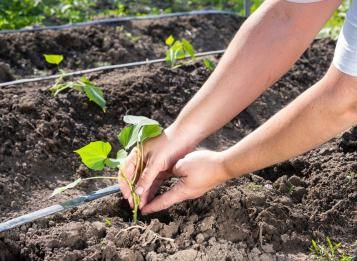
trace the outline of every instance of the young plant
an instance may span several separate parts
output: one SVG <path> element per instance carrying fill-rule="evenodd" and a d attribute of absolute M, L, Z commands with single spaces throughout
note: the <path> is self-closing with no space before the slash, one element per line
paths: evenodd
<path fill-rule="evenodd" d="M 213 72 L 216 66 L 215 62 L 210 59 L 207 58 L 203 60 L 203 64 L 206 69 L 211 72 Z"/>
<path fill-rule="evenodd" d="M 117 177 L 107 177 L 99 176 L 82 179 L 80 178 L 66 186 L 55 189 L 52 196 L 59 194 L 68 189 L 76 186 L 85 180 L 96 179 L 110 179 L 123 180 L 128 184 L 133 200 L 133 223 L 137 223 L 137 214 L 140 203 L 140 196 L 135 192 L 136 186 L 136 182 L 142 174 L 144 167 L 144 155 L 143 146 L 144 142 L 161 134 L 162 132 L 162 128 L 158 122 L 142 116 L 134 116 L 128 115 L 124 117 L 124 121 L 128 125 L 121 129 L 118 135 L 118 140 L 122 147 L 117 153 L 115 158 L 110 158 L 109 155 L 113 147 L 108 142 L 98 141 L 92 142 L 85 146 L 75 151 L 80 156 L 83 163 L 89 168 L 93 170 L 100 171 L 107 167 L 119 170 Z M 130 179 L 125 171 L 125 160 L 128 154 L 128 151 L 135 147 L 136 152 L 135 169 L 132 177 Z"/>
<path fill-rule="evenodd" d="M 49 89 L 54 97 L 58 95 L 62 91 L 69 89 L 75 90 L 79 92 L 85 93 L 88 99 L 93 102 L 97 104 L 105 113 L 106 110 L 106 101 L 104 98 L 104 94 L 101 88 L 97 86 L 84 76 L 75 82 L 71 81 L 64 81 L 65 73 L 63 70 L 59 68 L 60 63 L 62 62 L 64 58 L 63 55 L 49 54 L 44 54 L 44 57 L 47 63 L 57 65 L 58 69 L 61 74 L 56 80 L 54 85 L 51 87 Z"/>
<path fill-rule="evenodd" d="M 170 65 L 172 68 L 176 68 L 182 65 L 178 64 L 177 64 L 179 59 L 180 60 L 188 57 L 192 57 L 191 58 L 190 62 L 194 60 L 196 56 L 196 52 L 190 42 L 183 38 L 180 40 L 175 40 L 175 39 L 171 34 L 165 41 L 166 45 L 170 48 L 166 51 L 166 60 Z"/>
<path fill-rule="evenodd" d="M 327 245 L 322 244 L 318 244 L 315 240 L 312 240 L 312 243 L 310 247 L 310 252 L 314 255 L 315 259 L 315 260 L 342 261 L 351 261 L 353 260 L 352 256 L 347 255 L 342 251 L 340 250 L 341 246 L 341 243 L 335 243 L 331 241 L 329 237 L 327 237 L 326 242 L 327 240 Z"/>

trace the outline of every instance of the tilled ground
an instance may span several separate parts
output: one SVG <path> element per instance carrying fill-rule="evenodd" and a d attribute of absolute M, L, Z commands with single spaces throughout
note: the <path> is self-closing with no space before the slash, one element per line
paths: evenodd
<path fill-rule="evenodd" d="M 308 248 L 312 239 L 324 241 L 328 235 L 354 253 L 357 231 L 356 192 L 357 154 L 357 128 L 354 127 L 317 149 L 291 160 L 229 182 L 210 192 L 199 199 L 185 202 L 157 214 L 140 218 L 148 228 L 129 228 L 131 215 L 128 205 L 119 193 L 72 210 L 22 226 L 0 235 L 0 260 L 310 260 Z M 0 89 L 0 221 L 103 187 L 112 183 L 108 181 L 89 183 L 53 199 L 47 199 L 53 189 L 77 178 L 94 174 L 84 168 L 73 151 L 93 140 L 106 140 L 117 145 L 116 135 L 122 124 L 122 117 L 126 114 L 144 115 L 156 119 L 166 126 L 172 122 L 184 105 L 200 87 L 210 74 L 198 63 L 173 70 L 162 65 L 144 66 L 139 68 L 92 74 L 89 78 L 103 88 L 108 102 L 108 112 L 104 113 L 80 94 L 68 92 L 53 98 L 47 89 L 52 82 L 34 83 Z M 224 128 L 204 141 L 201 146 L 211 149 L 221 150 L 235 143 L 258 126 L 320 78 L 329 66 L 335 43 L 329 40 L 321 40 L 313 43 L 289 73 Z M 155 233 L 172 241 L 158 238 Z M 171 185 L 168 181 L 163 190 Z"/>
<path fill-rule="evenodd" d="M 164 57 L 166 49 L 165 40 L 170 34 L 179 39 L 183 37 L 188 39 L 198 52 L 224 49 L 228 44 L 242 23 L 243 18 L 229 15 L 213 15 L 175 17 L 150 20 L 136 20 L 105 25 L 78 27 L 56 31 L 48 30 L 36 32 L 0 34 L 0 82 L 8 81 L 14 78 L 20 78 L 25 76 L 49 74 L 58 72 L 57 66 L 47 64 L 42 54 L 62 54 L 65 58 L 60 68 L 68 71 L 95 67 L 103 65 L 124 63 Z M 8 75 L 6 68 L 10 68 Z"/>

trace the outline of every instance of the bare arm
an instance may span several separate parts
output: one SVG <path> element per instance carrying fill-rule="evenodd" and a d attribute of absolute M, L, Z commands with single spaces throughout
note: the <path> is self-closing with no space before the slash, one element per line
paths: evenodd
<path fill-rule="evenodd" d="M 308 46 L 341 1 L 328 0 L 317 3 L 307 4 L 296 4 L 281 0 L 269 0 L 264 3 L 243 25 L 230 44 L 226 52 L 217 68 L 200 90 L 184 108 L 170 129 L 175 133 L 186 133 L 189 129 L 190 136 L 196 144 L 221 127 L 244 109 L 264 91 L 283 75 L 293 64 Z"/>
<path fill-rule="evenodd" d="M 357 123 L 357 77 L 349 76 L 339 71 L 332 65 L 325 77 L 301 95 L 293 102 L 275 115 L 263 125 L 240 142 L 223 153 L 225 163 L 231 176 L 237 176 L 254 171 L 291 158 L 307 151 L 325 142 L 335 136 L 342 131 Z"/>

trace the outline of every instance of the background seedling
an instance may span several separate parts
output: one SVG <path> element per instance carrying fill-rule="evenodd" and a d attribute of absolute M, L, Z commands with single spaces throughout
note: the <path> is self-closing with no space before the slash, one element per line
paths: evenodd
<path fill-rule="evenodd" d="M 190 62 L 194 60 L 196 55 L 196 52 L 190 42 L 185 39 L 186 38 L 181 38 L 181 40 L 175 40 L 175 38 L 171 35 L 165 40 L 165 44 L 169 47 L 167 51 L 166 52 L 166 60 L 170 65 L 171 67 L 176 68 L 182 65 L 178 64 L 177 64 L 179 59 L 180 60 L 189 57 L 192 59 L 188 62 Z"/>
<path fill-rule="evenodd" d="M 207 58 L 203 60 L 203 64 L 206 69 L 211 72 L 214 71 L 214 70 L 216 66 L 215 62 L 210 59 Z"/>
<path fill-rule="evenodd" d="M 51 64 L 55 64 L 55 65 L 59 66 L 59 64 L 63 61 L 64 57 L 63 55 L 57 54 L 43 54 L 44 57 L 47 63 Z"/>
<path fill-rule="evenodd" d="M 60 77 L 56 79 L 55 84 L 51 87 L 49 89 L 52 93 L 53 96 L 57 96 L 61 92 L 70 89 L 75 90 L 79 92 L 85 93 L 88 99 L 93 102 L 97 104 L 105 113 L 106 109 L 106 101 L 104 98 L 104 94 L 101 88 L 97 86 L 84 76 L 77 81 L 73 82 L 74 81 L 65 81 L 64 78 L 65 72 L 59 68 L 60 63 L 63 61 L 64 57 L 63 55 L 53 54 L 43 54 L 44 57 L 47 63 L 57 65 L 58 69 L 61 73 Z"/>
<path fill-rule="evenodd" d="M 104 94 L 101 88 L 97 86 L 92 82 L 84 76 L 79 79 L 79 80 L 74 82 L 72 81 L 64 81 L 62 76 L 56 80 L 55 85 L 54 84 L 51 88 L 50 86 L 50 92 L 51 90 L 53 96 L 56 96 L 61 92 L 65 90 L 70 89 L 75 90 L 79 92 L 85 93 L 88 99 L 93 102 L 97 104 L 105 113 L 106 109 L 106 101 L 104 97 Z"/>
<path fill-rule="evenodd" d="M 99 176 L 82 179 L 80 178 L 66 186 L 55 189 L 52 196 L 56 195 L 76 186 L 85 180 L 96 179 L 110 179 L 123 180 L 128 184 L 134 204 L 133 211 L 133 223 L 137 223 L 137 213 L 140 202 L 140 196 L 135 192 L 137 179 L 141 176 L 144 168 L 144 159 L 143 142 L 160 135 L 162 132 L 162 128 L 158 122 L 142 116 L 134 116 L 128 115 L 124 117 L 124 121 L 128 125 L 121 129 L 118 135 L 118 139 L 122 147 L 117 153 L 115 158 L 108 158 L 112 148 L 109 142 L 98 141 L 92 142 L 85 146 L 75 151 L 80 156 L 83 163 L 89 168 L 93 170 L 100 171 L 107 167 L 116 169 L 120 169 L 117 177 L 107 177 Z M 136 158 L 135 163 L 135 170 L 132 177 L 129 177 L 125 172 L 125 160 L 128 154 L 128 152 L 131 148 L 135 147 Z"/>
<path fill-rule="evenodd" d="M 341 243 L 335 243 L 331 241 L 329 237 L 327 237 L 326 240 L 327 245 L 317 243 L 314 239 L 313 239 L 310 247 L 310 251 L 313 255 L 315 259 L 315 260 L 328 261 L 351 261 L 353 260 L 352 256 L 346 255 L 341 249 L 340 251 L 341 245 Z"/>

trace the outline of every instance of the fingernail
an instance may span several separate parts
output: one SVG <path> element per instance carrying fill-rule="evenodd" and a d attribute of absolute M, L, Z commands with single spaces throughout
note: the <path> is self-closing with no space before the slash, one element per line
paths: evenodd
<path fill-rule="evenodd" d="M 135 191 L 137 193 L 135 194 L 141 195 L 144 191 L 143 187 L 137 187 Z"/>

